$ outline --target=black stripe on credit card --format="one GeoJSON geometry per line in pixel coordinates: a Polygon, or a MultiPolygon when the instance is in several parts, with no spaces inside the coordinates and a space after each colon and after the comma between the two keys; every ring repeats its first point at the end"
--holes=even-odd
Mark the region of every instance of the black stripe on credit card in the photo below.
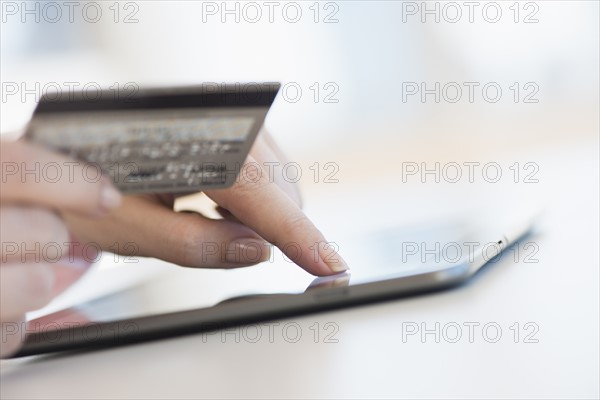
{"type": "Polygon", "coordinates": [[[267,83],[204,84],[179,88],[138,89],[134,86],[118,93],[111,89],[82,91],[57,94],[48,93],[43,96],[36,109],[35,113],[50,113],[80,111],[135,110],[182,108],[244,107],[269,107],[273,102],[280,87],[279,83],[267,83]]]}

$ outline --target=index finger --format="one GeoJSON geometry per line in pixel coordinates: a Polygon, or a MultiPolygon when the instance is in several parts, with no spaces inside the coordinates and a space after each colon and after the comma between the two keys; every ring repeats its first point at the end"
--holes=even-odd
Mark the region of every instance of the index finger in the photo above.
{"type": "Polygon", "coordinates": [[[232,187],[226,190],[214,190],[205,192],[211,199],[230,212],[240,221],[252,229],[265,239],[280,248],[286,256],[309,272],[316,275],[329,275],[348,270],[347,264],[337,253],[337,246],[333,243],[327,242],[323,235],[308,218],[293,200],[275,184],[269,181],[267,176],[258,163],[250,156],[246,164],[243,174],[232,187]]]}
{"type": "Polygon", "coordinates": [[[11,142],[1,141],[0,146],[0,156],[2,175],[0,197],[0,203],[21,203],[44,206],[49,208],[61,210],[68,210],[89,215],[100,215],[107,214],[108,210],[119,205],[121,201],[121,195],[107,178],[103,177],[99,168],[78,161],[72,160],[62,155],[51,152],[38,146],[21,141],[17,142],[11,142]]]}

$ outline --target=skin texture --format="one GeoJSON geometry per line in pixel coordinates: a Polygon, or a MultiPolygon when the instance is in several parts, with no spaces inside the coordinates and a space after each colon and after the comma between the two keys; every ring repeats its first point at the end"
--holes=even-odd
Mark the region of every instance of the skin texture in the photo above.
{"type": "Polygon", "coordinates": [[[99,178],[93,182],[85,179],[82,164],[24,142],[2,142],[1,153],[3,172],[0,195],[2,258],[0,268],[0,319],[3,339],[0,344],[0,356],[5,357],[16,351],[21,343],[25,313],[42,307],[82,276],[96,257],[82,254],[83,244],[92,243],[102,249],[128,255],[155,257],[186,267],[201,268],[234,268],[252,265],[268,259],[272,245],[276,245],[291,259],[311,274],[322,276],[335,274],[347,269],[346,264],[320,232],[301,210],[301,199],[297,186],[284,180],[281,174],[269,177],[266,168],[256,169],[268,162],[279,162],[282,166],[287,160],[268,133],[262,130],[246,162],[254,166],[247,170],[246,179],[239,179],[231,188],[204,192],[217,206],[222,219],[210,219],[196,212],[174,212],[173,207],[177,196],[173,194],[121,196],[106,178],[99,178]],[[59,168],[58,178],[44,179],[33,173],[22,175],[22,171],[42,170],[50,164],[59,168]]]}

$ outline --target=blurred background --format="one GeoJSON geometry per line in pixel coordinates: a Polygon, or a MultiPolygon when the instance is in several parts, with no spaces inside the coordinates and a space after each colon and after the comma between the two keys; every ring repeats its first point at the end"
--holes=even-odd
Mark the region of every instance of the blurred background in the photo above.
{"type": "MultiPolygon", "coordinates": [[[[5,138],[19,137],[40,95],[48,91],[101,87],[110,90],[134,87],[261,81],[280,81],[285,85],[265,124],[292,160],[302,166],[302,184],[308,212],[332,241],[343,229],[350,214],[353,231],[360,231],[396,222],[434,218],[439,213],[493,202],[515,206],[528,203],[543,207],[557,200],[556,193],[565,193],[566,184],[577,185],[576,209],[589,206],[590,213],[580,218],[597,222],[597,180],[569,170],[576,162],[587,161],[579,170],[597,175],[599,118],[599,3],[595,1],[476,2],[336,1],[310,2],[247,2],[157,1],[75,2],[73,7],[60,2],[2,2],[1,54],[2,106],[1,128],[5,138]],[[421,175],[401,176],[407,162],[431,168],[437,163],[494,162],[500,165],[505,178],[493,185],[477,176],[474,185],[463,177],[458,184],[421,175]]],[[[597,229],[590,225],[590,232],[597,237],[597,229]]]]}
{"type": "MultiPolygon", "coordinates": [[[[18,138],[42,93],[101,87],[108,92],[139,87],[280,80],[284,86],[265,124],[293,162],[300,164],[306,212],[351,265],[371,266],[379,256],[398,251],[369,241],[391,226],[409,230],[464,213],[471,222],[476,209],[494,217],[500,211],[512,214],[533,208],[542,212],[536,233],[527,240],[538,246],[532,263],[506,257],[486,277],[462,290],[323,315],[341,325],[339,344],[316,348],[271,346],[237,347],[230,343],[188,351],[198,344],[198,337],[160,342],[174,346],[150,350],[142,346],[86,357],[58,359],[57,363],[27,365],[38,375],[20,372],[3,379],[4,392],[31,398],[54,387],[77,398],[94,387],[96,397],[109,397],[112,385],[127,376],[118,397],[131,392],[130,376],[137,376],[150,397],[184,397],[186,372],[194,394],[214,384],[214,398],[231,389],[239,396],[266,397],[266,387],[308,398],[313,385],[321,396],[350,397],[399,397],[402,389],[414,387],[402,396],[450,397],[460,386],[459,398],[506,397],[598,398],[599,238],[599,1],[294,1],[110,1],[90,2],[2,1],[0,78],[2,82],[1,129],[4,139],[18,138]],[[506,321],[536,321],[541,328],[539,345],[493,344],[405,345],[399,341],[399,323],[409,321],[506,321]],[[478,165],[470,180],[467,165],[478,165]],[[459,180],[451,167],[461,166],[459,180]],[[171,351],[181,342],[185,351],[171,351]],[[246,391],[260,385],[259,392],[246,391]]],[[[171,311],[223,300],[224,291],[242,293],[256,287],[269,291],[303,290],[314,278],[275,253],[272,262],[244,269],[224,271],[185,269],[147,258],[133,263],[106,253],[92,272],[38,315],[137,284],[137,290],[110,297],[89,317],[103,319],[113,310],[171,311]]],[[[196,205],[198,197],[182,200],[196,205]]]]}
{"type": "MultiPolygon", "coordinates": [[[[376,145],[392,139],[399,144],[406,141],[445,142],[458,135],[472,135],[477,142],[495,140],[495,147],[547,145],[559,140],[571,140],[578,136],[598,133],[598,1],[477,2],[469,7],[462,2],[350,1],[333,2],[213,2],[191,1],[80,2],[70,8],[59,2],[3,2],[2,41],[2,132],[18,130],[27,120],[37,97],[31,92],[68,88],[68,82],[112,88],[132,83],[140,86],[224,82],[277,81],[290,84],[289,101],[280,101],[267,122],[284,147],[294,150],[294,158],[301,158],[351,141],[376,145]],[[432,94],[422,103],[419,93],[403,99],[403,83],[423,83],[431,90],[435,84],[459,83],[464,92],[461,100],[435,102],[432,94]],[[492,103],[482,98],[482,86],[493,81],[503,89],[499,101],[492,103]],[[464,82],[479,82],[471,103],[464,82]],[[23,85],[14,96],[7,82],[23,85]],[[517,82],[521,97],[515,102],[513,84],[517,82]],[[528,93],[536,103],[523,102],[528,93]],[[529,81],[536,85],[524,88],[529,81]]],[[[446,97],[455,97],[451,89],[446,97]]]]}

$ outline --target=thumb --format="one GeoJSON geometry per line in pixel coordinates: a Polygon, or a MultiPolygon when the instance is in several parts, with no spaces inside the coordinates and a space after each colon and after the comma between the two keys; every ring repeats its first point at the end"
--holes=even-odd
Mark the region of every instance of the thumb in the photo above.
{"type": "Polygon", "coordinates": [[[0,203],[24,203],[42,206],[63,211],[72,211],[82,214],[93,216],[105,215],[109,210],[119,205],[121,201],[121,195],[107,178],[103,177],[101,171],[98,167],[68,158],[23,141],[15,142],[9,142],[1,141],[0,146],[0,158],[2,170],[2,189],[0,193],[0,203]]]}

